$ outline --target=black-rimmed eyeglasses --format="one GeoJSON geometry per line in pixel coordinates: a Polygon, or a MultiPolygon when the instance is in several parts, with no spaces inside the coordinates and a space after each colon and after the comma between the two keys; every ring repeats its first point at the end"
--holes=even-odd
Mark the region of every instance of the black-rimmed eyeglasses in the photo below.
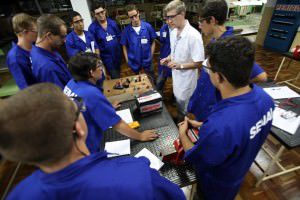
{"type": "Polygon", "coordinates": [[[77,120],[81,112],[85,112],[86,111],[86,107],[83,99],[82,98],[77,96],[78,97],[70,97],[71,100],[76,104],[77,108],[75,115],[76,117],[75,121],[76,120],[77,120]]]}
{"type": "Polygon", "coordinates": [[[200,24],[201,24],[206,20],[210,19],[212,17],[210,16],[207,17],[201,18],[198,20],[199,25],[200,24]]]}
{"type": "Polygon", "coordinates": [[[85,22],[84,21],[84,19],[80,19],[75,21],[74,20],[73,24],[77,24],[85,22]]]}
{"type": "Polygon", "coordinates": [[[131,20],[135,18],[137,18],[139,13],[136,14],[128,17],[131,19],[131,20]]]}
{"type": "Polygon", "coordinates": [[[176,16],[180,14],[181,13],[178,13],[174,15],[169,15],[164,17],[164,20],[173,20],[176,16]]]}

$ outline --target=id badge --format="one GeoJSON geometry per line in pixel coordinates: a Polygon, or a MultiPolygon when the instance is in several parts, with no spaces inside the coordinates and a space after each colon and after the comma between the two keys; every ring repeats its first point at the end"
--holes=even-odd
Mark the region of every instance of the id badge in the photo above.
{"type": "Polygon", "coordinates": [[[108,42],[110,41],[113,40],[113,37],[110,35],[106,36],[107,43],[108,42]]]}
{"type": "Polygon", "coordinates": [[[165,38],[166,38],[167,34],[167,32],[163,32],[162,36],[165,38]]]}
{"type": "Polygon", "coordinates": [[[85,51],[85,52],[89,52],[92,53],[92,50],[89,48],[88,47],[85,51]]]}
{"type": "Polygon", "coordinates": [[[148,42],[149,41],[145,38],[144,38],[142,39],[141,40],[141,44],[147,44],[148,42]]]}

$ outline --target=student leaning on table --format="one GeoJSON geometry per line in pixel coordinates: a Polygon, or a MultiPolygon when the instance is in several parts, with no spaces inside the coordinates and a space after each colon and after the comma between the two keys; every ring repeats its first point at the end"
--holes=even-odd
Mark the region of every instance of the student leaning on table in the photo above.
{"type": "Polygon", "coordinates": [[[147,141],[156,139],[159,136],[152,130],[146,130],[142,132],[138,132],[138,131],[129,127],[116,113],[115,109],[102,93],[102,91],[96,86],[96,82],[101,79],[102,75],[103,64],[97,55],[92,53],[81,52],[70,59],[69,66],[71,72],[74,78],[69,81],[64,89],[64,93],[71,97],[81,97],[85,104],[86,110],[83,114],[88,125],[89,133],[87,140],[87,146],[92,153],[99,151],[101,139],[104,131],[111,127],[120,133],[133,139],[141,141],[147,141]]]}

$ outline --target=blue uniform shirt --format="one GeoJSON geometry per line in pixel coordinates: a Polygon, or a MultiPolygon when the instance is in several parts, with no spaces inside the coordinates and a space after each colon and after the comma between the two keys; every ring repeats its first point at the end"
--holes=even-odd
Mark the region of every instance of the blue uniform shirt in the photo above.
{"type": "Polygon", "coordinates": [[[65,62],[58,52],[53,52],[53,53],[39,47],[35,46],[34,45],[31,51],[32,67],[33,73],[38,82],[50,82],[55,84],[59,86],[59,87],[63,89],[64,87],[72,77],[67,66],[65,62]]]}
{"type": "Polygon", "coordinates": [[[120,122],[121,118],[117,115],[115,110],[102,93],[100,89],[93,84],[87,81],[76,81],[73,79],[69,81],[64,90],[64,92],[67,96],[72,97],[77,96],[83,98],[86,107],[86,111],[83,114],[87,124],[88,130],[88,135],[86,143],[89,149],[92,153],[99,151],[101,141],[103,132],[112,126],[120,122]]]}
{"type": "Polygon", "coordinates": [[[157,36],[154,29],[152,27],[149,23],[142,21],[141,22],[141,28],[139,33],[138,35],[134,29],[133,29],[131,24],[127,25],[124,30],[122,34],[121,40],[120,44],[126,46],[127,50],[128,58],[128,64],[132,70],[136,73],[140,71],[142,67],[148,70],[151,66],[152,62],[151,47],[152,43],[157,36]]]}
{"type": "Polygon", "coordinates": [[[265,140],[270,130],[272,123],[272,114],[274,107],[273,100],[258,86],[252,85],[252,90],[246,94],[222,100],[215,105],[207,119],[199,129],[199,139],[193,148],[187,151],[184,158],[195,166],[203,194],[204,193],[205,199],[220,200],[232,200],[237,193],[244,177],[248,171],[257,154],[265,140]]]}
{"type": "Polygon", "coordinates": [[[128,200],[132,199],[141,200],[151,200],[155,199],[160,200],[164,199],[167,200],[172,199],[181,200],[185,199],[183,193],[179,187],[159,175],[158,171],[149,168],[149,160],[144,157],[140,158],[129,157],[125,157],[113,159],[107,159],[106,152],[101,152],[85,157],[58,171],[53,173],[45,173],[41,170],[37,170],[19,184],[8,196],[7,200],[26,199],[53,200],[68,200],[66,199],[80,200],[84,199],[89,200],[97,199],[114,200],[128,200]]]}
{"type": "MultiPolygon", "coordinates": [[[[161,45],[160,50],[160,59],[162,59],[170,55],[171,51],[170,44],[170,30],[168,25],[166,24],[165,24],[161,27],[160,32],[160,41],[161,45]]],[[[164,72],[163,75],[165,77],[171,77],[172,75],[172,73],[171,68],[170,68],[166,66],[160,65],[160,62],[158,62],[158,67],[159,73],[160,75],[162,71],[164,72]]]]}
{"type": "Polygon", "coordinates": [[[93,22],[89,27],[89,32],[92,33],[99,47],[101,53],[100,54],[102,60],[107,70],[109,71],[113,69],[120,69],[121,63],[121,46],[119,42],[121,38],[121,32],[118,26],[115,21],[109,18],[107,18],[107,27],[106,31],[98,22],[99,21],[93,21],[93,22]]]}
{"type": "MultiPolygon", "coordinates": [[[[84,52],[88,50],[93,51],[91,50],[99,49],[99,48],[92,34],[87,31],[84,31],[85,36],[86,40],[86,43],[73,31],[67,35],[66,40],[66,48],[69,58],[70,58],[80,52],[84,52]]],[[[103,72],[102,73],[102,78],[97,82],[97,86],[102,90],[103,90],[102,86],[105,79],[105,76],[103,72]]]]}
{"type": "Polygon", "coordinates": [[[73,31],[67,35],[66,40],[66,47],[67,53],[69,58],[75,55],[79,52],[84,52],[88,50],[93,51],[91,50],[99,49],[99,48],[92,34],[87,31],[84,31],[86,42],[83,41],[75,32],[76,31],[73,31]]]}
{"type": "MultiPolygon", "coordinates": [[[[202,67],[200,71],[200,77],[197,81],[197,86],[190,99],[187,110],[195,115],[197,121],[204,121],[208,116],[212,108],[217,102],[221,100],[221,96],[219,92],[210,81],[209,75],[206,70],[202,67]]],[[[261,73],[264,72],[262,68],[256,63],[254,63],[250,77],[250,79],[252,79],[261,73]]],[[[221,38],[222,38],[233,35],[233,28],[231,27],[226,27],[227,31],[222,34],[221,38]]],[[[213,38],[212,43],[214,40],[213,38]]]]}
{"type": "Polygon", "coordinates": [[[37,82],[35,78],[32,73],[30,56],[30,52],[23,49],[19,46],[17,44],[13,43],[13,47],[12,48],[9,52],[7,56],[6,62],[10,72],[14,78],[19,88],[22,89],[26,88],[28,86],[33,84],[37,82]]]}

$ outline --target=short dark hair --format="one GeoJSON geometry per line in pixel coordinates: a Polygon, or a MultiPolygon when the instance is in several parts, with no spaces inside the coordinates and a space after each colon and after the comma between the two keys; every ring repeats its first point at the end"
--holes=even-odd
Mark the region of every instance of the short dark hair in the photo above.
{"type": "Polygon", "coordinates": [[[80,13],[76,11],[71,11],[69,14],[69,23],[71,24],[73,22],[73,18],[77,16],[80,16],[81,17],[80,13]]]}
{"type": "Polygon", "coordinates": [[[94,3],[92,6],[91,12],[92,11],[94,14],[95,12],[95,10],[101,7],[101,8],[105,9],[105,6],[103,4],[99,3],[94,3]]]}
{"type": "Polygon", "coordinates": [[[65,22],[60,18],[52,14],[43,14],[45,15],[41,15],[37,20],[37,26],[38,34],[40,37],[47,33],[48,32],[50,32],[55,35],[59,35],[61,34],[60,31],[61,26],[64,25],[65,27],[65,22]]]}
{"type": "Polygon", "coordinates": [[[223,25],[226,21],[227,17],[228,7],[227,2],[224,0],[207,0],[203,7],[202,6],[200,17],[203,18],[207,18],[206,22],[207,21],[209,24],[209,17],[213,17],[212,16],[217,20],[218,24],[219,25],[223,25]]]}
{"type": "Polygon", "coordinates": [[[126,9],[127,15],[128,13],[129,12],[134,10],[138,11],[137,7],[135,6],[137,5],[132,4],[128,4],[130,5],[127,5],[125,9],[126,9]]]}
{"type": "Polygon", "coordinates": [[[0,125],[1,129],[0,134],[0,152],[6,159],[14,161],[19,161],[32,164],[50,164],[59,161],[67,156],[73,147],[73,129],[76,118],[76,108],[72,102],[63,93],[59,87],[51,83],[39,83],[31,86],[6,99],[0,101],[0,113],[6,113],[0,115],[0,125]]]}
{"type": "Polygon", "coordinates": [[[255,49],[252,43],[247,39],[243,37],[239,36],[230,36],[232,37],[221,38],[214,42],[209,43],[206,48],[208,57],[212,68],[212,72],[218,72],[225,76],[225,77],[229,82],[231,84],[236,88],[244,87],[249,84],[250,76],[254,62],[255,54],[255,49]]]}
{"type": "Polygon", "coordinates": [[[88,52],[81,52],[73,56],[69,61],[69,68],[71,73],[76,81],[85,81],[89,79],[90,77],[90,70],[95,70],[99,61],[102,63],[100,59],[97,54],[88,52]]]}
{"type": "Polygon", "coordinates": [[[15,15],[14,16],[12,19],[12,23],[14,32],[17,34],[25,30],[29,30],[33,28],[33,24],[34,26],[37,22],[37,20],[36,18],[29,15],[25,13],[19,13],[15,15]]]}

